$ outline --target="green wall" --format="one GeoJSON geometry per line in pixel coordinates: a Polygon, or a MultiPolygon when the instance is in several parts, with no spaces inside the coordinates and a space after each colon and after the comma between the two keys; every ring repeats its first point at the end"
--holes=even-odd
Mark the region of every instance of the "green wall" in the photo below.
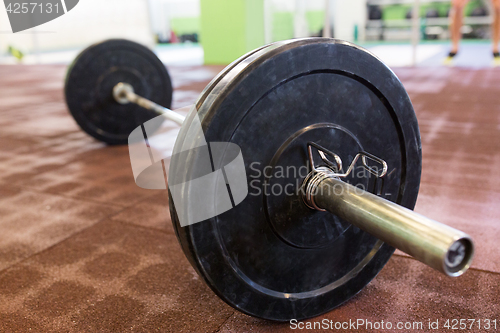
{"type": "Polygon", "coordinates": [[[171,29],[178,35],[198,33],[199,35],[200,29],[200,18],[198,17],[178,17],[176,18],[172,18],[170,23],[171,25],[171,29]]]}
{"type": "Polygon", "coordinates": [[[273,41],[285,40],[293,38],[294,34],[294,14],[291,12],[275,12],[272,17],[272,37],[273,41]]]}
{"type": "MultiPolygon", "coordinates": [[[[294,12],[274,12],[272,19],[272,40],[277,41],[289,39],[294,38],[294,12]]],[[[324,23],[324,11],[306,11],[306,19],[308,26],[309,33],[312,35],[318,34],[323,27],[324,23]]]]}
{"type": "MultiPolygon", "coordinates": [[[[200,0],[201,10],[201,21],[200,40],[204,50],[204,64],[228,64],[245,54],[265,44],[264,18],[264,0],[200,0]]],[[[275,12],[272,16],[272,27],[271,36],[273,41],[290,39],[294,37],[294,12],[275,12]]],[[[305,13],[310,34],[317,34],[323,27],[324,11],[309,11],[305,13]]]]}
{"type": "Polygon", "coordinates": [[[309,32],[312,33],[317,33],[321,30],[323,29],[324,23],[325,14],[324,11],[307,11],[306,14],[306,19],[308,24],[309,32]]]}
{"type": "Polygon", "coordinates": [[[200,0],[201,8],[201,27],[200,38],[204,51],[204,62],[207,64],[228,64],[244,54],[264,44],[264,27],[263,0],[200,0]]]}
{"type": "Polygon", "coordinates": [[[246,49],[243,54],[253,50],[265,44],[264,14],[264,0],[245,0],[246,13],[245,17],[246,29],[246,49]]]}

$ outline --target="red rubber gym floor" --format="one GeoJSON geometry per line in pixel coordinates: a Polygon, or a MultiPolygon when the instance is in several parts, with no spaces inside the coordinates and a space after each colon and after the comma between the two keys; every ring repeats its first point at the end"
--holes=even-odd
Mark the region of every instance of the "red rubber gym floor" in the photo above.
{"type": "MultiPolygon", "coordinates": [[[[249,317],[238,312],[217,298],[195,273],[182,253],[170,223],[165,191],[149,191],[138,188],[133,181],[127,147],[107,147],[81,132],[67,112],[62,93],[65,66],[0,66],[0,332],[290,332],[290,323],[277,324],[249,317]]],[[[469,233],[476,242],[476,254],[472,269],[457,279],[448,278],[399,252],[367,287],[343,306],[311,321],[331,320],[338,322],[361,319],[373,322],[423,322],[423,331],[429,331],[427,322],[439,320],[440,332],[447,319],[481,319],[495,320],[500,331],[500,172],[500,71],[447,68],[395,69],[412,98],[420,125],[423,149],[423,177],[416,211],[469,233]]],[[[190,104],[222,67],[171,67],[170,71],[176,86],[174,108],[190,104]]],[[[465,331],[479,331],[477,325],[465,331]]]]}

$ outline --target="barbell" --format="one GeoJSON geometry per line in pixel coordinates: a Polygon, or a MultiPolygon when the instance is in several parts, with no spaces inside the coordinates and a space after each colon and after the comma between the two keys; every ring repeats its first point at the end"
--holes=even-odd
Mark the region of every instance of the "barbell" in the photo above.
{"type": "MultiPolygon", "coordinates": [[[[111,144],[123,144],[135,133],[146,142],[167,118],[182,126],[174,147],[168,173],[169,203],[173,225],[185,255],[198,273],[217,295],[234,308],[253,316],[278,321],[310,318],[331,310],[353,297],[377,275],[397,248],[448,276],[459,276],[470,267],[474,250],[473,242],[467,234],[413,212],[419,188],[421,169],[421,143],[417,120],[410,100],[403,86],[394,73],[370,52],[350,43],[327,38],[305,38],[274,43],[248,53],[231,64],[209,83],[186,118],[169,109],[172,98],[172,87],[167,70],[149,49],[133,42],[121,40],[106,41],[84,50],[70,67],[66,80],[65,93],[69,110],[83,130],[98,139],[111,144]]],[[[165,162],[154,157],[148,144],[140,148],[150,153],[152,165],[165,162]]]]}

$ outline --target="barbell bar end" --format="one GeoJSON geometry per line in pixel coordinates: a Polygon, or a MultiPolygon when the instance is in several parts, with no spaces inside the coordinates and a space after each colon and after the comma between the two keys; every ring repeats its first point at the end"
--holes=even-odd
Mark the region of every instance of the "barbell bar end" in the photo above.
{"type": "Polygon", "coordinates": [[[443,270],[445,274],[451,277],[457,277],[461,275],[466,272],[469,268],[472,262],[474,255],[474,243],[469,235],[464,235],[455,241],[448,249],[444,259],[443,266],[443,270]]]}
{"type": "Polygon", "coordinates": [[[130,84],[122,82],[120,82],[114,86],[113,91],[113,96],[116,102],[123,105],[128,104],[133,101],[131,101],[128,97],[130,93],[135,94],[133,87],[130,84]]]}
{"type": "Polygon", "coordinates": [[[333,170],[327,167],[318,167],[305,178],[302,191],[304,203],[310,208],[322,211],[327,211],[338,216],[346,221],[388,244],[408,254],[425,264],[451,277],[458,277],[467,271],[471,264],[474,254],[474,245],[470,236],[463,232],[441,223],[430,219],[402,206],[347,183],[338,178],[333,170]]]}

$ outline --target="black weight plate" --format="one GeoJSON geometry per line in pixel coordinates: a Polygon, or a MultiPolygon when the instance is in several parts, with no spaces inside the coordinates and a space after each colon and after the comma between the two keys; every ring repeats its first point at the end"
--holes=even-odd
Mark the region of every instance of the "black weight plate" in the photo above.
{"type": "Polygon", "coordinates": [[[172,100],[172,84],[167,70],[163,64],[151,50],[140,44],[126,40],[112,39],[93,45],[82,51],[69,68],[65,83],[65,92],[66,102],[72,115],[81,128],[96,139],[111,144],[126,144],[130,133],[136,128],[145,122],[157,116],[155,112],[147,110],[133,104],[122,105],[116,102],[112,95],[113,88],[117,83],[122,82],[131,84],[137,94],[170,109],[172,100]]]}
{"type": "MultiPolygon", "coordinates": [[[[290,41],[270,46],[252,54],[228,71],[224,77],[208,89],[209,94],[188,117],[182,128],[174,149],[169,176],[176,175],[176,184],[190,180],[190,172],[203,160],[195,153],[189,154],[187,161],[175,156],[192,138],[185,135],[197,111],[207,142],[231,142],[240,146],[245,162],[249,192],[245,200],[232,209],[218,216],[196,224],[181,227],[171,199],[171,214],[175,230],[187,257],[212,290],[230,305],[247,314],[262,318],[281,321],[314,317],[335,308],[355,295],[375,277],[392,255],[394,249],[331,214],[308,209],[296,194],[272,193],[273,184],[280,188],[290,184],[290,192],[296,192],[303,179],[304,173],[278,175],[277,171],[285,167],[300,168],[307,164],[306,144],[311,140],[340,155],[346,166],[361,148],[383,159],[388,163],[389,171],[383,181],[368,177],[366,173],[354,173],[347,180],[411,209],[415,204],[419,188],[421,165],[421,149],[418,125],[409,97],[394,73],[369,52],[351,44],[331,39],[313,38],[290,41]]],[[[195,190],[187,182],[183,189],[186,201],[195,190]]]]}

